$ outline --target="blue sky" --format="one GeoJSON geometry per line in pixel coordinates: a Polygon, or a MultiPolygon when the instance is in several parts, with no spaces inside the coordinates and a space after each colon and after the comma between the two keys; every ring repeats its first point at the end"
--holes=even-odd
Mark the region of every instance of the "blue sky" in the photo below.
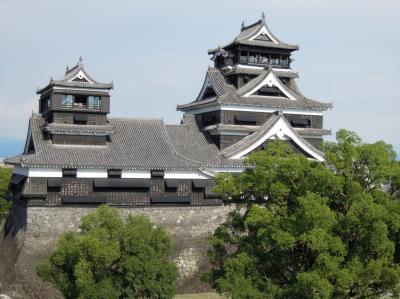
{"type": "Polygon", "coordinates": [[[284,42],[300,44],[300,50],[294,54],[295,62],[292,67],[300,74],[299,85],[306,96],[323,101],[334,101],[334,110],[326,112],[325,127],[335,131],[341,127],[356,131],[367,143],[381,139],[394,145],[400,153],[399,121],[400,99],[400,74],[399,70],[400,36],[400,1],[396,0],[282,0],[258,1],[240,0],[200,1],[156,0],[140,1],[130,0],[108,1],[0,0],[0,138],[25,139],[28,119],[32,111],[37,111],[36,88],[45,86],[51,77],[58,78],[62,76],[66,66],[75,64],[81,54],[88,71],[99,81],[114,81],[115,88],[112,92],[111,115],[130,117],[162,117],[169,123],[178,123],[182,115],[174,110],[176,105],[194,100],[201,87],[207,68],[211,63],[206,53],[208,49],[229,41],[239,32],[242,20],[247,24],[256,21],[264,10],[270,29],[284,42]]]}

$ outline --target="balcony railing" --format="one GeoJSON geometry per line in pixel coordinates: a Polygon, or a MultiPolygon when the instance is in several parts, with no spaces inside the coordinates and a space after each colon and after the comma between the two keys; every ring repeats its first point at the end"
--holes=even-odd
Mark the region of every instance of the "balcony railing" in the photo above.
{"type": "Polygon", "coordinates": [[[240,56],[239,62],[242,64],[246,64],[260,66],[266,66],[268,65],[282,67],[289,67],[290,65],[289,60],[286,59],[284,60],[277,58],[272,58],[261,56],[240,56]]]}
{"type": "Polygon", "coordinates": [[[85,103],[63,103],[62,105],[61,103],[61,108],[66,109],[83,110],[101,110],[101,106],[99,105],[88,105],[85,103]]]}

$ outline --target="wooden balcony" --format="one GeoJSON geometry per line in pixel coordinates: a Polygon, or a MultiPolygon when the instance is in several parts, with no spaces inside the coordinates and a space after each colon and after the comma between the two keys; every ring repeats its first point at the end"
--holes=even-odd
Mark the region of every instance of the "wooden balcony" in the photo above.
{"type": "Polygon", "coordinates": [[[281,67],[284,68],[290,67],[290,63],[289,60],[282,60],[278,58],[271,58],[260,56],[240,56],[239,63],[241,64],[245,64],[264,67],[267,66],[281,67]]]}
{"type": "Polygon", "coordinates": [[[66,104],[62,104],[61,107],[63,109],[81,110],[87,111],[88,110],[94,110],[99,111],[101,110],[101,106],[99,105],[88,105],[85,103],[70,103],[66,104]]]}

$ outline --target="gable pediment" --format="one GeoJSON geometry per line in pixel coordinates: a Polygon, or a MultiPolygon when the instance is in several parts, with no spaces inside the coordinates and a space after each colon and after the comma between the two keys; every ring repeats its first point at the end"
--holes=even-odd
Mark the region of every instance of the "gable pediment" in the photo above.
{"type": "Polygon", "coordinates": [[[222,154],[230,159],[241,159],[253,151],[260,148],[269,140],[278,139],[290,141],[295,146],[309,156],[318,161],[324,161],[324,157],[322,153],[311,145],[297,134],[292,128],[283,115],[276,116],[276,115],[269,120],[257,131],[247,136],[238,142],[223,150],[222,154]]]}
{"type": "Polygon", "coordinates": [[[291,92],[273,72],[269,70],[269,73],[265,77],[252,87],[247,90],[243,95],[244,97],[259,96],[278,97],[282,97],[287,98],[291,100],[297,100],[296,96],[291,92]]]}
{"type": "Polygon", "coordinates": [[[278,44],[278,42],[271,33],[268,29],[265,24],[260,28],[260,30],[256,32],[253,36],[248,39],[251,40],[255,40],[271,42],[278,44]]]}
{"type": "Polygon", "coordinates": [[[89,83],[93,83],[88,77],[81,69],[74,77],[69,80],[69,81],[82,82],[89,83]]]}

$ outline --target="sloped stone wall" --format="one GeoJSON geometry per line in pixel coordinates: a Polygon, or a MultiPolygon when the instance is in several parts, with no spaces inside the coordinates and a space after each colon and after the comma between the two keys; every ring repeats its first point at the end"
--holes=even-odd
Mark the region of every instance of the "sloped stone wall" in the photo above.
{"type": "MultiPolygon", "coordinates": [[[[154,224],[165,228],[171,235],[173,239],[173,253],[171,257],[177,264],[180,275],[177,285],[180,292],[193,292],[209,290],[209,286],[201,281],[201,275],[209,269],[207,254],[208,247],[207,238],[220,224],[224,222],[228,214],[234,207],[230,205],[223,206],[198,206],[164,207],[116,208],[125,219],[128,215],[143,214],[147,215],[154,224]]],[[[38,279],[35,275],[35,264],[53,249],[59,236],[66,231],[79,232],[80,218],[96,209],[92,207],[25,207],[15,205],[12,212],[13,217],[8,221],[6,230],[18,236],[18,242],[21,251],[19,260],[20,268],[24,268],[22,273],[17,274],[22,281],[27,277],[38,279]]]]}

